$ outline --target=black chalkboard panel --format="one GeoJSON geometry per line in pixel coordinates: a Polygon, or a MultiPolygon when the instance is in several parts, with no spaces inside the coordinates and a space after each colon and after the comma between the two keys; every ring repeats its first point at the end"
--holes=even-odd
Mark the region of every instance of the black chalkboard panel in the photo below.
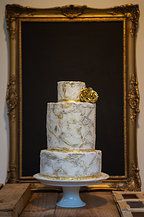
{"type": "Polygon", "coordinates": [[[47,148],[46,133],[46,112],[47,102],[57,101],[57,81],[64,80],[77,80],[86,82],[86,85],[91,87],[99,93],[99,99],[97,103],[96,134],[96,149],[102,150],[103,156],[103,166],[102,170],[112,176],[121,176],[125,175],[124,154],[124,95],[123,91],[124,87],[123,80],[123,21],[100,22],[96,21],[92,22],[36,22],[24,21],[21,23],[22,45],[22,119],[22,176],[31,176],[39,171],[39,158],[40,150],[47,148]]]}

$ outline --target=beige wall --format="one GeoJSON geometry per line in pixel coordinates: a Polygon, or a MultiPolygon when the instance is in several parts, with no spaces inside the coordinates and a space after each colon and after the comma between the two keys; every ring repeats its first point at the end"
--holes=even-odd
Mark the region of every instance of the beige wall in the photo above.
{"type": "Polygon", "coordinates": [[[144,63],[144,0],[109,0],[111,1],[105,0],[96,0],[86,1],[79,0],[75,1],[65,0],[57,1],[59,0],[48,1],[50,0],[28,0],[30,1],[24,0],[0,0],[0,183],[5,183],[6,179],[8,165],[9,145],[9,141],[8,134],[9,136],[8,127],[8,121],[6,112],[6,92],[8,77],[8,40],[7,36],[5,20],[4,21],[5,13],[5,4],[19,4],[25,6],[30,6],[34,7],[45,8],[66,5],[73,4],[82,5],[86,5],[90,7],[99,8],[105,8],[131,3],[135,4],[139,4],[141,14],[139,24],[139,30],[137,40],[136,49],[136,53],[137,71],[139,84],[140,96],[141,100],[140,101],[140,112],[138,120],[137,136],[138,150],[138,159],[140,171],[142,182],[142,188],[144,191],[144,135],[143,131],[144,127],[144,69],[143,71],[144,63]]]}

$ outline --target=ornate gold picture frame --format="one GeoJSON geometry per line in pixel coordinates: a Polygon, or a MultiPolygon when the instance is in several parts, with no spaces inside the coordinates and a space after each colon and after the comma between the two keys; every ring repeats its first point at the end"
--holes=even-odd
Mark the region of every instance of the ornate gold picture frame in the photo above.
{"type": "MultiPolygon", "coordinates": [[[[120,138],[121,142],[120,146],[121,153],[120,160],[111,163],[111,165],[116,165],[120,168],[123,164],[123,170],[114,173],[109,170],[110,178],[102,183],[90,188],[126,190],[140,190],[141,185],[137,160],[137,140],[136,136],[137,116],[139,112],[139,95],[135,59],[135,45],[138,26],[139,14],[139,6],[130,4],[107,9],[94,9],[83,6],[73,6],[73,5],[47,9],[39,9],[24,7],[17,5],[7,5],[6,10],[7,28],[8,28],[10,44],[10,65],[9,82],[7,92],[7,102],[9,113],[10,141],[9,182],[35,181],[32,177],[33,174],[29,175],[25,171],[25,164],[27,164],[27,168],[34,168],[35,164],[31,163],[26,163],[26,158],[27,153],[24,144],[25,129],[28,129],[27,124],[29,116],[27,118],[27,96],[30,94],[25,91],[29,88],[33,89],[33,82],[27,83],[28,79],[36,79],[35,73],[30,78],[27,69],[30,64],[27,57],[29,51],[28,37],[32,37],[30,43],[31,44],[35,37],[38,38],[41,45],[43,41],[43,28],[49,30],[47,37],[51,34],[50,29],[54,29],[53,32],[55,39],[49,38],[48,47],[53,41],[55,45],[58,38],[56,30],[62,28],[63,35],[60,35],[61,38],[65,37],[65,26],[71,30],[71,23],[74,29],[81,29],[86,33],[96,28],[102,29],[106,42],[108,36],[108,32],[113,31],[117,36],[118,44],[117,48],[110,39],[111,47],[108,51],[115,50],[117,64],[121,67],[119,76],[115,86],[120,85],[121,90],[115,98],[120,97],[121,105],[117,104],[111,108],[117,109],[117,115],[121,112],[119,123],[116,128],[120,127],[121,131],[120,138]],[[33,31],[40,35],[33,37],[33,31]],[[120,50],[121,54],[117,54],[120,50]],[[117,107],[121,107],[120,111],[117,107]],[[91,29],[88,28],[91,24],[91,29]],[[122,58],[119,60],[119,55],[122,58]],[[49,23],[52,27],[50,28],[49,23]],[[107,28],[104,32],[105,27],[107,28]]],[[[100,46],[97,56],[85,47],[85,60],[91,55],[92,64],[96,62],[97,58],[105,53],[100,46]]],[[[77,55],[76,52],[66,49],[67,54],[71,53],[70,58],[77,55]]],[[[111,155],[119,155],[112,150],[105,147],[109,152],[109,160],[111,155]]],[[[81,44],[82,35],[81,30],[77,45],[81,44]]],[[[55,74],[55,81],[60,78],[64,79],[65,77],[55,74]]],[[[86,82],[91,83],[95,77],[89,79],[85,77],[86,82]]],[[[91,62],[85,74],[89,73],[90,67],[93,67],[91,62]]],[[[34,62],[33,58],[35,51],[34,49],[30,59],[34,62]]],[[[82,57],[83,50],[79,53],[78,59],[82,57]]],[[[104,65],[109,55],[102,61],[104,65]]],[[[105,163],[105,169],[109,165],[109,161],[105,163]]],[[[98,77],[98,82],[100,80],[98,72],[95,76],[98,77]]],[[[27,137],[32,134],[33,128],[30,133],[25,136],[27,137]]],[[[94,40],[93,36],[87,40],[94,40]]],[[[40,71],[38,79],[42,77],[40,71]]],[[[78,33],[72,34],[75,38],[78,33]]],[[[108,96],[103,95],[104,100],[108,96]]],[[[47,84],[41,83],[42,87],[47,84]]],[[[74,44],[73,40],[71,36],[71,42],[74,44]]],[[[112,70],[113,61],[110,66],[112,70]]],[[[62,47],[65,49],[65,42],[62,47]]],[[[71,67],[71,74],[74,74],[71,67]]],[[[100,89],[105,85],[101,84],[100,89]]],[[[51,60],[55,65],[55,60],[51,60]]],[[[68,64],[63,66],[68,68],[68,64]]],[[[47,79],[51,79],[48,74],[47,79]]],[[[113,147],[117,146],[114,142],[113,147]]],[[[43,43],[42,50],[45,47],[43,43]]],[[[52,55],[48,54],[50,59],[52,55]]],[[[68,59],[62,62],[68,62],[68,59]]],[[[100,68],[94,71],[100,71],[100,68]]],[[[109,123],[109,128],[111,127],[111,123],[109,123]]],[[[34,150],[35,146],[30,148],[34,150]]],[[[113,86],[112,82],[109,87],[113,86]]],[[[53,52],[54,46],[51,48],[53,52]]],[[[111,76],[115,78],[115,74],[111,76]]],[[[111,94],[111,98],[115,97],[111,94]]],[[[55,49],[54,53],[58,52],[55,49]]],[[[119,128],[117,132],[119,135],[119,128]]],[[[114,136],[110,133],[112,138],[114,136]]],[[[104,141],[108,140],[106,137],[104,141]]],[[[113,34],[112,32],[109,39],[113,34]]],[[[80,79],[83,81],[83,77],[80,79]]],[[[59,56],[63,53],[61,52],[59,56]]],[[[65,57],[70,55],[65,55],[65,57]]],[[[99,108],[97,109],[101,112],[99,108]]]]}

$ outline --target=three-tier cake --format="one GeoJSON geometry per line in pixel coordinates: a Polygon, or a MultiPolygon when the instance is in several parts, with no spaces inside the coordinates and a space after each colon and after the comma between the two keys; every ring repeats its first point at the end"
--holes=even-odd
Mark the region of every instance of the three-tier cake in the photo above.
{"type": "Polygon", "coordinates": [[[40,158],[40,174],[46,177],[56,179],[70,179],[75,180],[95,177],[99,173],[101,172],[101,158],[102,158],[100,150],[95,150],[96,128],[96,103],[95,103],[97,96],[96,92],[90,88],[86,88],[85,82],[73,81],[59,81],[58,84],[58,102],[51,102],[47,104],[47,117],[46,121],[47,127],[47,149],[41,151],[40,158]]]}

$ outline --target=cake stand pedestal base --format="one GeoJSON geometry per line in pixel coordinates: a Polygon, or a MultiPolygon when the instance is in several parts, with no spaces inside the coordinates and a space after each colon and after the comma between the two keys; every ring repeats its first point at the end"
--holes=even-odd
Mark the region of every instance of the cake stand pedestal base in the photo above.
{"type": "Polygon", "coordinates": [[[82,201],[79,195],[79,191],[80,187],[75,187],[71,186],[73,187],[63,187],[63,195],[62,199],[58,202],[57,201],[57,206],[68,208],[73,208],[82,207],[86,205],[86,203],[82,201]]]}
{"type": "Polygon", "coordinates": [[[62,199],[58,202],[57,201],[57,206],[63,207],[66,208],[75,208],[82,207],[86,205],[86,203],[82,201],[79,195],[79,190],[81,186],[93,185],[101,183],[101,181],[106,179],[110,176],[106,174],[101,172],[102,173],[99,173],[94,177],[90,179],[79,179],[81,180],[71,179],[67,180],[63,179],[54,179],[53,177],[45,176],[39,173],[34,175],[34,179],[35,178],[42,183],[46,185],[59,186],[61,186],[63,189],[63,195],[62,199]]]}

